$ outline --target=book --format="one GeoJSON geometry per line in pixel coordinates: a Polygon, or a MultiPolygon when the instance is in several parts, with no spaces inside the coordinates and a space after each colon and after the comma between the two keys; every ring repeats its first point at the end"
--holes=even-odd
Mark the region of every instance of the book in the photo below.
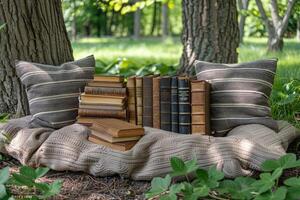
{"type": "Polygon", "coordinates": [[[171,77],[167,76],[163,76],[165,77],[161,77],[160,82],[160,128],[167,131],[171,131],[171,77]]]}
{"type": "Polygon", "coordinates": [[[177,77],[173,76],[171,80],[171,131],[174,132],[178,133],[179,132],[178,119],[179,115],[178,114],[178,81],[177,77]]]}
{"type": "Polygon", "coordinates": [[[126,88],[122,88],[106,87],[96,87],[86,86],[84,90],[85,95],[86,94],[101,95],[116,96],[120,96],[125,97],[127,95],[127,91],[126,88]]]}
{"type": "Polygon", "coordinates": [[[80,95],[80,102],[84,103],[93,104],[101,104],[118,105],[123,105],[125,103],[126,99],[126,97],[112,96],[100,95],[96,95],[86,94],[84,93],[80,95]]]}
{"type": "Polygon", "coordinates": [[[141,77],[136,77],[136,104],[137,120],[137,125],[142,126],[143,126],[143,97],[142,99],[143,91],[143,78],[141,77]]]}
{"type": "Polygon", "coordinates": [[[91,134],[88,138],[89,141],[94,143],[97,144],[105,146],[115,150],[122,151],[127,151],[133,148],[134,146],[137,142],[137,141],[122,142],[116,143],[110,143],[105,141],[92,136],[91,134]]]}
{"type": "Polygon", "coordinates": [[[102,110],[106,110],[111,111],[109,110],[116,111],[120,111],[125,109],[126,108],[126,104],[121,105],[117,105],[103,104],[88,104],[80,102],[79,107],[79,108],[86,109],[91,109],[102,110]]]}
{"type": "Polygon", "coordinates": [[[197,80],[193,80],[192,82],[191,80],[191,104],[192,110],[191,114],[192,122],[192,134],[205,134],[209,135],[210,133],[210,101],[209,103],[210,95],[210,85],[208,82],[204,81],[197,80]]]}
{"type": "Polygon", "coordinates": [[[88,82],[87,85],[87,86],[100,87],[110,87],[121,88],[125,87],[125,86],[124,82],[113,82],[97,81],[90,81],[92,82],[88,82]]]}
{"type": "Polygon", "coordinates": [[[178,106],[179,115],[179,119],[178,117],[179,123],[179,133],[184,134],[190,134],[191,132],[191,115],[190,96],[190,81],[188,77],[178,77],[178,100],[179,108],[178,106]]]}
{"type": "Polygon", "coordinates": [[[90,127],[91,125],[92,127],[92,125],[97,118],[93,117],[86,117],[78,116],[77,119],[77,123],[82,125],[90,127]]]}
{"type": "Polygon", "coordinates": [[[109,134],[114,137],[129,137],[140,136],[144,135],[144,128],[138,126],[130,123],[128,122],[113,118],[98,118],[94,120],[93,121],[93,125],[94,129],[101,132],[105,132],[109,134]]]}
{"type": "Polygon", "coordinates": [[[160,77],[154,77],[153,80],[153,86],[152,90],[153,96],[153,108],[152,106],[153,112],[153,127],[156,128],[160,129],[160,77]]]}
{"type": "Polygon", "coordinates": [[[136,102],[136,83],[135,76],[131,77],[129,77],[127,81],[128,95],[128,102],[129,118],[129,122],[136,125],[137,123],[137,119],[136,102]]]}
{"type": "Polygon", "coordinates": [[[119,83],[124,81],[124,76],[120,76],[108,75],[94,75],[94,81],[105,82],[114,82],[119,83]]]}
{"type": "Polygon", "coordinates": [[[148,75],[150,76],[144,76],[143,79],[143,126],[153,127],[153,93],[152,89],[153,85],[153,75],[148,75]]]}
{"type": "Polygon", "coordinates": [[[113,118],[126,119],[127,117],[127,110],[125,109],[120,111],[108,110],[90,109],[79,108],[78,110],[78,114],[79,116],[96,117],[109,118],[113,118]]]}
{"type": "Polygon", "coordinates": [[[139,140],[142,137],[140,136],[124,137],[114,137],[111,135],[107,133],[102,131],[98,131],[94,126],[94,123],[90,128],[91,132],[90,136],[94,137],[95,138],[99,139],[112,143],[122,142],[135,141],[139,140]]]}

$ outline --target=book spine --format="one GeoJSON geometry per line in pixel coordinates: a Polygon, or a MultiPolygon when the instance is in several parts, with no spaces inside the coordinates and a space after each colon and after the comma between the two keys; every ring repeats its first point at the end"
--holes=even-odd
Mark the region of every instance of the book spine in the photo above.
{"type": "Polygon", "coordinates": [[[142,77],[136,77],[136,103],[137,119],[137,125],[142,126],[143,124],[143,97],[142,99],[143,91],[143,81],[142,77]]]}
{"type": "Polygon", "coordinates": [[[109,118],[113,118],[126,119],[127,114],[126,110],[118,111],[97,110],[93,109],[85,109],[79,108],[78,113],[79,116],[84,117],[96,117],[109,118]]]}
{"type": "Polygon", "coordinates": [[[152,90],[153,96],[153,127],[156,128],[160,129],[160,77],[155,77],[153,80],[153,86],[152,90]]]}
{"type": "Polygon", "coordinates": [[[136,125],[137,123],[137,119],[136,102],[136,81],[135,77],[129,77],[128,80],[127,84],[128,92],[128,102],[129,118],[129,122],[136,125]]]}
{"type": "Polygon", "coordinates": [[[171,78],[169,77],[162,77],[160,80],[160,109],[161,117],[160,128],[167,131],[171,131],[171,78]]]}
{"type": "Polygon", "coordinates": [[[179,133],[184,134],[190,134],[191,132],[191,115],[190,96],[190,82],[188,78],[184,78],[182,77],[178,79],[178,93],[179,113],[179,133]]]}
{"type": "Polygon", "coordinates": [[[153,95],[152,91],[153,83],[153,76],[146,76],[144,77],[143,78],[143,126],[153,127],[153,106],[153,95]]]}
{"type": "Polygon", "coordinates": [[[98,87],[94,87],[86,86],[84,90],[85,94],[100,95],[116,96],[120,96],[125,97],[126,95],[126,88],[112,88],[98,87]]]}
{"type": "Polygon", "coordinates": [[[192,120],[192,134],[203,134],[210,135],[210,101],[209,103],[210,95],[210,86],[208,82],[204,81],[193,81],[191,84],[191,89],[192,103],[191,101],[192,109],[192,116],[191,114],[192,120]]]}
{"type": "Polygon", "coordinates": [[[179,128],[178,121],[179,123],[178,106],[178,81],[177,77],[172,77],[171,82],[171,128],[172,132],[174,132],[178,133],[179,132],[179,128]]]}

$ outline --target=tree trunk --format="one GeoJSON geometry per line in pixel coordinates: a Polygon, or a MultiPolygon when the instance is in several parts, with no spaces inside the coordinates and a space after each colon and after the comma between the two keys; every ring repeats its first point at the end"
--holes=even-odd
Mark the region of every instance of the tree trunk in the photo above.
{"type": "Polygon", "coordinates": [[[157,16],[156,12],[157,14],[157,6],[158,4],[155,0],[153,6],[152,22],[152,23],[150,35],[152,35],[153,37],[156,26],[156,23],[157,19],[156,21],[157,16]]]}
{"type": "Polygon", "coordinates": [[[168,36],[169,34],[169,26],[168,11],[168,4],[166,3],[165,2],[162,6],[162,23],[161,21],[162,25],[161,23],[162,27],[162,35],[164,38],[168,36]]]}
{"type": "Polygon", "coordinates": [[[140,36],[140,27],[141,23],[140,25],[141,21],[140,23],[141,19],[141,11],[142,10],[138,9],[134,12],[134,39],[138,39],[140,36]]]}
{"type": "Polygon", "coordinates": [[[179,69],[178,74],[187,74],[191,75],[193,71],[194,60],[208,61],[222,63],[232,63],[237,62],[238,56],[237,50],[239,42],[238,14],[236,4],[236,0],[183,0],[182,2],[183,18],[182,16],[183,24],[182,42],[183,44],[183,53],[181,59],[181,68],[179,69]]]}
{"type": "Polygon", "coordinates": [[[298,41],[300,41],[300,18],[299,16],[297,23],[297,36],[296,36],[298,41]]]}
{"type": "MultiPolygon", "coordinates": [[[[241,13],[240,16],[239,23],[240,39],[240,43],[243,43],[244,33],[244,29],[247,16],[246,17],[245,13],[241,13]]],[[[249,4],[249,0],[238,0],[238,5],[240,13],[241,12],[247,11],[248,9],[249,4]]]]}
{"type": "Polygon", "coordinates": [[[58,65],[64,62],[73,60],[71,44],[68,38],[64,22],[60,0],[0,0],[0,20],[7,24],[0,32],[0,113],[14,113],[18,116],[29,114],[28,103],[25,91],[20,81],[16,76],[15,69],[14,71],[15,60],[21,60],[58,65]]]}
{"type": "Polygon", "coordinates": [[[77,36],[77,32],[76,21],[76,15],[77,9],[76,0],[73,0],[72,2],[73,6],[72,4],[73,8],[73,12],[72,27],[72,40],[75,41],[77,36]]]}

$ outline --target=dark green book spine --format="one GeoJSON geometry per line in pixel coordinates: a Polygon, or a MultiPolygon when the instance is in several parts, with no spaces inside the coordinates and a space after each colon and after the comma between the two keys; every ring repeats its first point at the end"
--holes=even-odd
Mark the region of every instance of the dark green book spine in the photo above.
{"type": "Polygon", "coordinates": [[[143,79],[143,126],[153,127],[153,89],[152,91],[153,83],[153,76],[144,76],[143,79]]]}
{"type": "Polygon", "coordinates": [[[160,80],[160,111],[161,115],[160,128],[167,131],[171,131],[171,78],[169,77],[162,77],[160,80]]]}
{"type": "Polygon", "coordinates": [[[184,134],[190,134],[191,132],[191,114],[190,95],[190,80],[187,78],[183,77],[179,77],[178,80],[178,93],[179,113],[179,133],[184,134]]]}
{"type": "Polygon", "coordinates": [[[178,133],[179,132],[179,128],[178,121],[179,123],[178,106],[178,82],[177,77],[172,77],[171,82],[171,128],[172,132],[174,132],[178,133]]]}

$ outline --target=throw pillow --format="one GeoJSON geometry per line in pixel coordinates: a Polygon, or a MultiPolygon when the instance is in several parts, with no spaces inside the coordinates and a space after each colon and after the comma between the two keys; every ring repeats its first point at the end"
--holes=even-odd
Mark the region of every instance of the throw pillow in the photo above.
{"type": "Polygon", "coordinates": [[[29,103],[30,112],[32,116],[31,123],[30,122],[31,127],[45,127],[57,129],[75,122],[77,117],[79,100],[78,100],[80,92],[84,91],[84,87],[89,80],[93,79],[95,64],[94,56],[88,56],[88,57],[75,61],[65,63],[59,66],[55,66],[28,62],[24,61],[18,61],[16,64],[16,71],[18,76],[25,87],[29,103]]]}
{"type": "Polygon", "coordinates": [[[277,123],[271,118],[271,110],[269,104],[269,99],[271,92],[277,65],[277,59],[269,59],[245,63],[237,64],[219,64],[200,61],[196,61],[195,66],[196,75],[198,80],[207,80],[211,85],[211,126],[216,136],[223,136],[234,127],[247,124],[262,124],[274,130],[277,130],[277,123]]]}

